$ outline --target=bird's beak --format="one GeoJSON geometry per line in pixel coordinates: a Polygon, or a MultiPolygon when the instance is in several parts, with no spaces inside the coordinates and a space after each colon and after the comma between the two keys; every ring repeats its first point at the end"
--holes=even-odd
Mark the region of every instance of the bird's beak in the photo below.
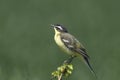
{"type": "Polygon", "coordinates": [[[54,28],[56,26],[52,24],[51,23],[51,27],[54,28]]]}

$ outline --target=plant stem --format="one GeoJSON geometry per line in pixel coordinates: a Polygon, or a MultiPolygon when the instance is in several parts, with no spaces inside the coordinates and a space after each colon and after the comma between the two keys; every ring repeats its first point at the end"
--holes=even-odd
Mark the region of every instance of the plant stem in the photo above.
{"type": "Polygon", "coordinates": [[[59,77],[58,75],[58,80],[62,80],[62,75],[63,75],[62,73],[59,77]]]}

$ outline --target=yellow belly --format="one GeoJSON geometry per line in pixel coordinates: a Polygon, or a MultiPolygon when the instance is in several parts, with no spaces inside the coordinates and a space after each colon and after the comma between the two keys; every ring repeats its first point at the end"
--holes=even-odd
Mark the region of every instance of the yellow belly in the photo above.
{"type": "Polygon", "coordinates": [[[55,35],[54,38],[57,45],[65,52],[70,55],[74,54],[72,51],[67,48],[61,40],[60,36],[59,35],[55,35]]]}

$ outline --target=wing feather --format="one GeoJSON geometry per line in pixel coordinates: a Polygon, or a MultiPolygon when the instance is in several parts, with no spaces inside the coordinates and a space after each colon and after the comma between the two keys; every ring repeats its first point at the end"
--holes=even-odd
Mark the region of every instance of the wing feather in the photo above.
{"type": "Polygon", "coordinates": [[[71,51],[76,52],[80,54],[84,57],[89,58],[89,56],[87,54],[85,49],[82,45],[75,37],[71,35],[66,33],[67,34],[61,34],[61,39],[66,47],[71,50],[71,51]]]}

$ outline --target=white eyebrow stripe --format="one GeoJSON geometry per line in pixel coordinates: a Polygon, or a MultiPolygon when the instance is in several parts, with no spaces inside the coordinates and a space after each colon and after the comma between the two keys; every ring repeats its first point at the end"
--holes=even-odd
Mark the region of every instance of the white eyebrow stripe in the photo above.
{"type": "Polygon", "coordinates": [[[60,26],[56,26],[61,30],[62,30],[64,29],[60,26]]]}

